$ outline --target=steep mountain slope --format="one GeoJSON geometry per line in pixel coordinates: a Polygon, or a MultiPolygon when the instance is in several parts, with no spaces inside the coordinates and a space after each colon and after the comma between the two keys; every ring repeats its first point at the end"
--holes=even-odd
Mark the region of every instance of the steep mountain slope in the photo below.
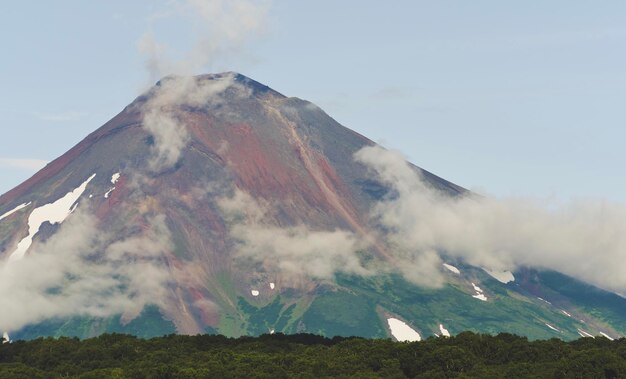
{"type": "MultiPolygon", "coordinates": [[[[375,143],[339,124],[312,103],[283,95],[240,74],[228,73],[187,78],[166,78],[91,135],[21,185],[0,197],[0,251],[4,263],[0,306],[7,314],[0,322],[13,338],[30,338],[42,335],[67,335],[90,336],[110,330],[146,336],[175,332],[191,334],[213,332],[232,336],[276,332],[313,332],[327,335],[400,336],[394,328],[404,322],[423,337],[469,330],[484,332],[508,331],[538,338],[606,333],[615,337],[626,333],[625,299],[594,289],[608,300],[582,295],[580,286],[567,277],[528,269],[515,274],[513,282],[502,283],[482,270],[459,261],[440,268],[445,274],[445,284],[432,287],[417,284],[401,272],[404,262],[385,238],[386,230],[370,212],[380,200],[394,196],[393,190],[373,176],[368,166],[354,159],[357,152],[375,143]]],[[[413,166],[426,185],[449,197],[470,196],[464,189],[413,166]]]]}

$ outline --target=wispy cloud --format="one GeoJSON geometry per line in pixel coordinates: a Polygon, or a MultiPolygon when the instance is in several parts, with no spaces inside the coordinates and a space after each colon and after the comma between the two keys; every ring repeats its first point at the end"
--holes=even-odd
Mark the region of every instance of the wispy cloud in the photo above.
{"type": "Polygon", "coordinates": [[[120,313],[126,321],[137,316],[146,304],[164,305],[169,295],[167,288],[171,280],[168,269],[162,264],[164,255],[171,249],[170,233],[163,215],[145,216],[146,230],[121,239],[115,234],[103,232],[98,220],[87,210],[78,209],[60,228],[58,233],[45,242],[37,244],[23,259],[11,262],[5,261],[0,262],[0,314],[0,330],[9,331],[18,330],[26,325],[57,317],[83,316],[106,317],[120,313]]]}
{"type": "Polygon", "coordinates": [[[284,281],[293,284],[301,280],[318,279],[332,280],[337,271],[366,275],[371,273],[364,265],[359,252],[367,247],[367,243],[349,231],[340,229],[326,230],[316,230],[304,224],[288,227],[281,227],[272,222],[272,217],[268,217],[271,206],[261,200],[255,199],[247,193],[237,189],[232,196],[218,199],[218,204],[229,223],[231,235],[236,240],[235,259],[240,264],[250,264],[257,269],[261,266],[271,274],[279,274],[284,281]]]}
{"type": "MultiPolygon", "coordinates": [[[[154,153],[148,162],[150,169],[157,172],[171,167],[178,161],[189,140],[189,136],[185,124],[179,120],[178,108],[185,105],[190,106],[200,106],[208,102],[219,102],[224,91],[230,87],[242,87],[235,84],[234,75],[226,75],[212,80],[199,80],[193,77],[170,77],[162,81],[160,86],[152,90],[150,99],[143,105],[143,126],[154,138],[154,153]]],[[[239,92],[243,93],[243,89],[239,92]]]]}
{"type": "Polygon", "coordinates": [[[626,36],[626,28],[607,28],[601,28],[578,30],[562,30],[544,33],[536,33],[509,37],[503,36],[503,41],[514,43],[524,47],[549,47],[578,44],[583,43],[595,43],[615,39],[620,40],[626,36]]]}
{"type": "Polygon", "coordinates": [[[178,117],[177,109],[181,106],[198,106],[217,101],[224,91],[235,84],[233,75],[227,75],[208,81],[200,81],[190,77],[226,58],[241,54],[246,44],[259,35],[264,28],[269,1],[233,0],[186,0],[170,3],[170,8],[155,13],[151,16],[152,24],[169,17],[184,16],[194,27],[190,39],[193,43],[190,49],[177,56],[172,54],[173,49],[163,42],[158,40],[152,32],[146,32],[138,42],[138,50],[144,57],[146,69],[152,81],[168,76],[167,80],[161,80],[161,86],[152,90],[150,100],[143,106],[143,126],[154,138],[154,154],[149,163],[149,168],[154,171],[158,171],[169,168],[178,161],[189,140],[189,136],[185,125],[178,117]],[[185,75],[182,77],[173,77],[168,75],[185,75]]]}
{"type": "Polygon", "coordinates": [[[31,159],[9,158],[0,158],[0,168],[20,169],[23,170],[35,171],[40,169],[44,167],[49,161],[38,159],[31,159]]]}
{"type": "Polygon", "coordinates": [[[152,81],[159,79],[167,75],[192,75],[197,73],[233,57],[239,57],[245,52],[244,47],[252,40],[262,34],[266,24],[267,13],[270,5],[270,1],[232,0],[187,0],[171,2],[169,9],[157,11],[150,18],[152,23],[156,24],[161,20],[173,17],[184,17],[192,27],[192,33],[189,38],[193,46],[187,51],[175,54],[176,49],[163,42],[158,40],[154,33],[150,31],[145,33],[140,39],[137,46],[145,61],[145,66],[150,75],[152,81]]]}
{"type": "Polygon", "coordinates": [[[77,111],[65,111],[63,112],[39,112],[34,115],[39,119],[45,121],[57,122],[76,121],[81,119],[87,116],[87,112],[77,111]]]}
{"type": "Polygon", "coordinates": [[[622,41],[626,35],[626,28],[621,28],[607,27],[605,28],[591,28],[579,30],[563,30],[541,31],[522,33],[503,33],[495,35],[492,33],[480,35],[468,35],[462,38],[429,39],[427,43],[435,45],[440,49],[460,49],[474,51],[520,51],[525,51],[539,49],[549,49],[574,46],[604,43],[610,41],[622,41]]]}
{"type": "Polygon", "coordinates": [[[376,100],[396,100],[401,99],[410,98],[415,96],[415,91],[410,88],[394,86],[387,86],[380,89],[370,94],[369,98],[376,100]]]}
{"type": "Polygon", "coordinates": [[[497,270],[512,270],[524,266],[555,270],[606,289],[622,293],[626,290],[626,279],[622,262],[626,261],[626,205],[599,201],[576,201],[558,206],[534,199],[473,197],[450,198],[432,189],[406,161],[401,155],[378,147],[366,147],[356,154],[357,160],[369,167],[378,178],[393,189],[394,196],[380,203],[374,208],[373,217],[390,232],[389,238],[403,273],[414,282],[425,285],[442,283],[440,254],[456,257],[472,265],[497,270]]]}

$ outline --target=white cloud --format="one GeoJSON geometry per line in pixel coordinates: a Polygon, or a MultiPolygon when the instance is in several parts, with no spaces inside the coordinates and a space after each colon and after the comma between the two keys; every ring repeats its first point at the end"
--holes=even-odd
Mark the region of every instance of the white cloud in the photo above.
{"type": "Polygon", "coordinates": [[[198,107],[210,103],[214,105],[222,102],[222,96],[228,88],[235,87],[236,94],[244,96],[248,95],[247,91],[235,82],[235,77],[231,73],[211,79],[201,79],[194,77],[170,77],[161,81],[161,85],[151,91],[149,99],[143,106],[143,126],[154,138],[154,154],[148,162],[150,170],[159,171],[173,166],[179,159],[190,138],[184,120],[184,115],[179,109],[183,106],[191,106],[198,107]]]}
{"type": "Polygon", "coordinates": [[[376,147],[367,147],[356,153],[356,159],[370,168],[380,180],[392,188],[397,196],[385,200],[374,208],[373,217],[391,231],[390,239],[399,257],[403,271],[419,270],[413,281],[423,284],[442,282],[438,252],[463,259],[470,264],[495,270],[513,270],[521,265],[555,270],[609,290],[623,293],[626,289],[626,272],[623,264],[626,260],[626,205],[600,201],[575,201],[562,206],[552,206],[548,202],[519,198],[499,199],[471,196],[452,198],[429,187],[399,154],[376,147]]]}
{"type": "Polygon", "coordinates": [[[35,171],[39,170],[45,166],[48,162],[48,161],[37,159],[31,159],[9,158],[0,158],[0,167],[14,169],[19,169],[24,170],[35,171]]]}
{"type": "Polygon", "coordinates": [[[137,45],[140,53],[144,56],[145,66],[153,81],[167,75],[193,75],[235,56],[241,56],[247,43],[263,34],[270,2],[262,0],[257,1],[247,0],[187,0],[171,2],[169,9],[156,12],[151,19],[155,25],[164,19],[175,17],[184,17],[192,30],[188,40],[192,41],[191,49],[176,56],[172,52],[177,50],[158,40],[154,33],[148,32],[141,37],[137,45]]]}
{"type": "Polygon", "coordinates": [[[387,86],[380,89],[370,94],[370,99],[377,100],[390,100],[395,101],[397,100],[410,98],[414,97],[414,90],[410,88],[395,86],[387,86]]]}
{"type": "Polygon", "coordinates": [[[230,222],[230,234],[237,242],[235,254],[239,262],[252,262],[252,267],[261,263],[265,270],[280,275],[285,280],[292,283],[313,278],[332,280],[337,271],[365,275],[371,274],[370,270],[364,267],[359,256],[359,251],[367,248],[367,244],[350,231],[338,229],[330,230],[315,230],[302,224],[289,227],[282,227],[274,224],[268,216],[270,205],[254,200],[249,194],[237,189],[233,196],[219,199],[218,204],[230,222]]]}
{"type": "Polygon", "coordinates": [[[65,111],[67,112],[47,113],[36,113],[36,117],[44,121],[58,122],[73,121],[79,120],[87,116],[87,112],[71,111],[65,111]]]}
{"type": "Polygon", "coordinates": [[[122,313],[127,321],[136,316],[146,304],[164,305],[168,296],[167,286],[170,281],[170,274],[163,262],[163,255],[171,249],[170,235],[163,216],[153,216],[146,219],[147,228],[142,233],[119,240],[118,236],[103,232],[99,227],[97,219],[80,208],[62,225],[57,233],[44,243],[34,244],[28,255],[18,261],[0,263],[0,330],[7,331],[18,330],[26,325],[57,317],[83,316],[106,317],[122,313]]]}
{"type": "Polygon", "coordinates": [[[189,136],[185,125],[179,116],[178,108],[183,105],[200,106],[210,102],[220,102],[219,96],[225,89],[235,84],[233,75],[227,75],[217,80],[199,81],[189,75],[194,75],[223,60],[241,53],[247,42],[259,36],[264,28],[269,2],[265,1],[235,0],[188,0],[171,2],[169,9],[154,14],[151,18],[153,23],[175,16],[184,17],[187,23],[192,26],[192,34],[189,38],[193,41],[190,49],[179,56],[172,56],[170,46],[157,40],[154,34],[150,32],[144,34],[137,44],[139,51],[145,58],[145,66],[152,81],[168,76],[158,88],[153,89],[149,100],[145,105],[143,111],[143,125],[155,138],[155,154],[149,163],[150,169],[157,171],[169,168],[177,162],[189,140],[189,136]],[[181,77],[174,77],[170,75],[184,75],[181,77]]]}

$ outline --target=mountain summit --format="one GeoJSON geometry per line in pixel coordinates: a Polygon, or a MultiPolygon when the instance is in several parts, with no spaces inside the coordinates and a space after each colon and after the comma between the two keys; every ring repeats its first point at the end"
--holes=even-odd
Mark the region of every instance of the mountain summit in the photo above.
{"type": "MultiPolygon", "coordinates": [[[[434,334],[446,335],[464,330],[521,333],[533,338],[556,336],[564,338],[604,333],[616,337],[625,333],[626,300],[558,273],[527,268],[515,273],[483,269],[457,259],[447,259],[445,251],[418,256],[385,236],[393,231],[376,210],[384,202],[400,195],[384,178],[397,176],[378,165],[397,163],[372,141],[339,124],[313,103],[282,94],[240,74],[230,72],[192,77],[166,77],[125,108],[122,112],[21,185],[0,197],[0,252],[3,262],[0,284],[0,327],[14,339],[50,335],[89,336],[112,330],[148,336],[175,332],[189,334],[209,332],[233,336],[280,332],[305,332],[414,340],[434,334]]],[[[472,195],[468,191],[417,167],[402,162],[420,181],[420,188],[450,199],[472,195]]]]}

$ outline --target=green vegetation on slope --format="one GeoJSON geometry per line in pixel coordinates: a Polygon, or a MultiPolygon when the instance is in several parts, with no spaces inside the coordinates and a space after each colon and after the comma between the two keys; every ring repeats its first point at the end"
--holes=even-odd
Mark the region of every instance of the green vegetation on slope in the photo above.
{"type": "Polygon", "coordinates": [[[128,323],[125,324],[121,322],[121,316],[117,316],[106,318],[84,317],[74,317],[67,319],[54,319],[27,326],[18,332],[10,334],[12,339],[18,339],[27,340],[42,337],[55,337],[66,336],[82,338],[86,338],[95,336],[105,333],[122,333],[131,334],[143,338],[148,338],[166,335],[176,332],[175,325],[170,321],[163,318],[157,306],[149,305],[144,308],[140,315],[128,323]]]}
{"type": "MultiPolygon", "coordinates": [[[[481,288],[488,292],[489,301],[485,302],[472,297],[469,291],[471,287],[469,283],[461,282],[448,284],[440,288],[429,288],[419,287],[408,282],[399,275],[380,276],[367,278],[356,276],[338,275],[336,279],[338,285],[353,292],[355,298],[360,299],[360,303],[375,304],[389,314],[399,316],[417,328],[423,337],[439,332],[438,326],[441,322],[453,334],[465,331],[495,334],[503,332],[512,332],[526,336],[531,339],[542,339],[556,337],[568,340],[578,338],[577,328],[585,328],[584,324],[561,313],[517,294],[512,288],[487,278],[481,288]],[[550,329],[545,323],[559,327],[560,333],[550,329]]],[[[328,336],[334,336],[325,329],[317,331],[307,328],[306,332],[319,333],[328,336]]],[[[364,311],[365,307],[350,307],[352,314],[359,314],[364,311]]],[[[327,307],[319,313],[331,313],[334,307],[327,307]]],[[[354,335],[377,337],[378,335],[355,333],[354,335]]],[[[349,317],[342,317],[343,323],[348,323],[349,317]]],[[[373,320],[370,329],[376,327],[373,320]]]]}
{"type": "Polygon", "coordinates": [[[544,289],[548,289],[553,291],[554,297],[559,298],[563,298],[584,312],[598,319],[606,322],[619,328],[626,328],[626,322],[624,318],[626,314],[626,301],[621,297],[613,293],[605,291],[578,280],[554,271],[539,271],[536,276],[536,282],[541,284],[544,289]]]}
{"type": "Polygon", "coordinates": [[[359,336],[371,338],[378,338],[385,337],[386,333],[376,312],[376,303],[365,297],[360,296],[344,291],[328,291],[317,296],[302,318],[302,322],[308,332],[330,336],[359,336]]]}
{"type": "Polygon", "coordinates": [[[146,340],[127,335],[109,334],[82,341],[77,338],[42,338],[26,342],[20,341],[0,346],[0,378],[56,378],[61,377],[84,378],[203,378],[211,377],[228,378],[318,378],[322,377],[405,378],[505,377],[509,378],[600,377],[613,378],[626,377],[626,339],[611,341],[604,338],[587,338],[569,342],[556,339],[535,341],[509,334],[494,336],[465,332],[451,338],[430,338],[422,342],[400,343],[384,340],[336,337],[332,339],[306,334],[286,336],[281,334],[231,339],[221,336],[182,336],[172,335],[146,340]]]}
{"type": "MultiPolygon", "coordinates": [[[[540,273],[527,280],[526,286],[541,290],[539,295],[551,299],[553,303],[541,300],[517,283],[503,284],[491,278],[481,270],[463,267],[464,276],[451,276],[450,282],[440,288],[419,287],[394,274],[363,277],[338,273],[333,283],[324,283],[304,294],[288,288],[277,291],[273,296],[248,298],[238,293],[227,273],[219,273],[210,284],[220,311],[219,324],[204,327],[203,332],[222,334],[231,337],[256,336],[273,331],[286,334],[311,333],[328,337],[339,336],[357,336],[369,338],[384,338],[390,336],[386,318],[394,317],[404,320],[424,338],[440,333],[440,323],[453,335],[463,331],[494,334],[508,332],[526,336],[531,340],[557,338],[571,340],[579,338],[579,330],[594,335],[604,332],[613,337],[623,336],[625,328],[626,301],[619,296],[602,291],[558,274],[540,273]],[[473,297],[472,282],[478,283],[489,299],[485,302],[473,297]]],[[[105,318],[77,317],[44,321],[10,333],[12,339],[33,339],[41,336],[90,338],[103,333],[126,333],[148,338],[175,333],[174,324],[163,317],[156,306],[149,306],[139,317],[124,325],[120,321],[120,316],[105,318]]]]}

